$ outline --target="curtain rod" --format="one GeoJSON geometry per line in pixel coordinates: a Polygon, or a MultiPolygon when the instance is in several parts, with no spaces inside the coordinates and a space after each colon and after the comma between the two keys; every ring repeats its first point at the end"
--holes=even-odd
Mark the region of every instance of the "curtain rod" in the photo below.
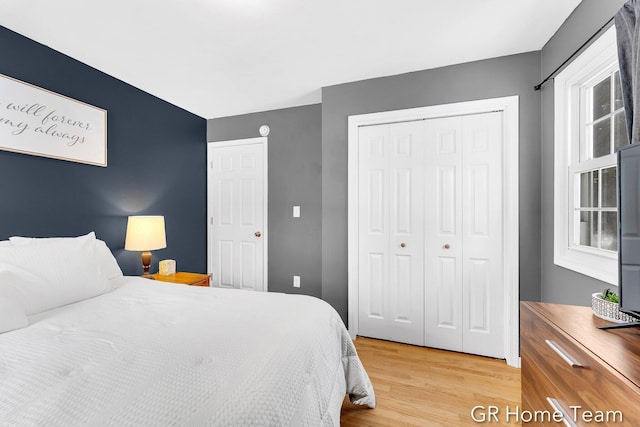
{"type": "Polygon", "coordinates": [[[560,70],[579,53],[596,37],[606,28],[611,24],[615,17],[615,16],[611,18],[599,29],[585,42],[575,51],[559,66],[551,73],[539,84],[534,86],[534,90],[536,91],[540,90],[545,83],[549,80],[555,77],[556,73],[560,70]]]}

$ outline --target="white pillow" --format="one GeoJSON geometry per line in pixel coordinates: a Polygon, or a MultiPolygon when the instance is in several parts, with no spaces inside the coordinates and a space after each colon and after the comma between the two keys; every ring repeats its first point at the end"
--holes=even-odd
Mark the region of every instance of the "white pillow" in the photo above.
{"type": "Polygon", "coordinates": [[[13,298],[6,296],[0,295],[0,333],[2,333],[25,327],[29,325],[27,317],[23,307],[13,298]]]}
{"type": "Polygon", "coordinates": [[[8,246],[11,245],[11,244],[10,240],[4,240],[0,241],[0,247],[4,246],[8,246]]]}
{"type": "Polygon", "coordinates": [[[96,254],[95,237],[87,235],[85,238],[75,239],[72,243],[67,240],[57,242],[52,240],[45,244],[20,244],[7,247],[0,247],[0,291],[4,288],[15,294],[18,301],[25,309],[27,316],[57,307],[89,298],[111,291],[113,287],[102,273],[96,254]]]}
{"type": "Polygon", "coordinates": [[[10,237],[10,243],[16,245],[44,244],[47,245],[71,244],[69,245],[81,244],[87,240],[91,240],[95,241],[95,253],[99,263],[101,272],[107,279],[111,279],[124,276],[115,258],[103,240],[96,239],[94,231],[85,235],[77,237],[63,237],[41,238],[33,238],[16,236],[10,237]]]}
{"type": "Polygon", "coordinates": [[[10,237],[9,240],[11,244],[20,246],[32,244],[81,244],[87,241],[95,241],[96,239],[95,232],[90,232],[88,234],[76,237],[58,237],[42,238],[38,238],[15,236],[10,237]]]}
{"type": "Polygon", "coordinates": [[[107,279],[113,279],[117,277],[122,277],[123,273],[111,251],[103,240],[96,239],[95,245],[96,257],[98,261],[100,266],[101,272],[107,279]]]}

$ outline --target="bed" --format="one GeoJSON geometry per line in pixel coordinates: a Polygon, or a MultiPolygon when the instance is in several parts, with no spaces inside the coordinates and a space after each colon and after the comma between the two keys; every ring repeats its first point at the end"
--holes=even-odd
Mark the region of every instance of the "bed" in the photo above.
{"type": "Polygon", "coordinates": [[[314,297],[177,285],[123,275],[104,243],[89,235],[74,239],[15,239],[11,242],[0,242],[0,332],[0,373],[0,426],[337,426],[345,393],[356,404],[375,407],[375,396],[370,382],[340,317],[328,304],[314,297]],[[88,276],[98,283],[96,291],[86,292],[88,276]],[[40,259],[37,270],[27,260],[40,259]]]}

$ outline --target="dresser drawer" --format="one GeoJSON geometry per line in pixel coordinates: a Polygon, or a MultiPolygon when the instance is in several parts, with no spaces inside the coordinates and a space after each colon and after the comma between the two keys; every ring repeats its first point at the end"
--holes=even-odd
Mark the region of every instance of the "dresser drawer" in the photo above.
{"type": "MultiPolygon", "coordinates": [[[[546,401],[546,397],[558,395],[556,390],[549,392],[546,388],[551,385],[546,381],[539,382],[537,378],[532,377],[533,372],[527,369],[522,369],[522,376],[521,380],[522,386],[522,396],[521,401],[522,409],[522,413],[534,413],[542,411],[548,411],[548,412],[536,417],[535,421],[531,421],[527,423],[522,423],[522,425],[533,425],[542,427],[549,426],[558,427],[559,424],[554,421],[549,419],[552,415],[554,411],[546,401]]],[[[524,368],[524,358],[522,366],[524,368]]]]}
{"type": "MultiPolygon", "coordinates": [[[[539,405],[543,401],[547,403],[541,410],[552,410],[546,398],[555,398],[573,418],[574,413],[570,406],[580,406],[577,410],[578,420],[577,425],[593,425],[580,420],[581,415],[588,411],[594,412],[623,411],[623,425],[640,425],[640,416],[637,409],[640,404],[640,395],[637,388],[617,372],[547,320],[537,315],[526,306],[521,312],[522,393],[533,404],[539,405]]],[[[622,425],[613,422],[609,425],[622,425]]],[[[597,425],[608,425],[606,422],[597,425]]]]}
{"type": "MultiPolygon", "coordinates": [[[[521,379],[523,410],[531,413],[538,414],[532,424],[538,426],[556,426],[561,425],[553,418],[556,410],[560,410],[572,423],[578,414],[574,414],[572,406],[580,406],[587,409],[578,396],[571,391],[561,390],[556,386],[557,376],[549,377],[545,369],[537,363],[538,359],[530,356],[536,352],[523,343],[522,348],[521,379]],[[552,406],[548,399],[554,399],[556,407],[552,406]]],[[[567,425],[582,425],[579,420],[573,424],[569,423],[567,425]]]]}

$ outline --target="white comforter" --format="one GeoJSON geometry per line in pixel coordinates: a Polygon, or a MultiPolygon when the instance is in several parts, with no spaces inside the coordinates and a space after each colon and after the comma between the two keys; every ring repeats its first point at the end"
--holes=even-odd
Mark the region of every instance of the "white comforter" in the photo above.
{"type": "Polygon", "coordinates": [[[339,316],[327,303],[312,297],[177,285],[130,277],[113,292],[34,316],[29,327],[0,335],[0,426],[275,426],[338,425],[342,400],[347,391],[355,403],[376,406],[372,387],[339,316]]]}

